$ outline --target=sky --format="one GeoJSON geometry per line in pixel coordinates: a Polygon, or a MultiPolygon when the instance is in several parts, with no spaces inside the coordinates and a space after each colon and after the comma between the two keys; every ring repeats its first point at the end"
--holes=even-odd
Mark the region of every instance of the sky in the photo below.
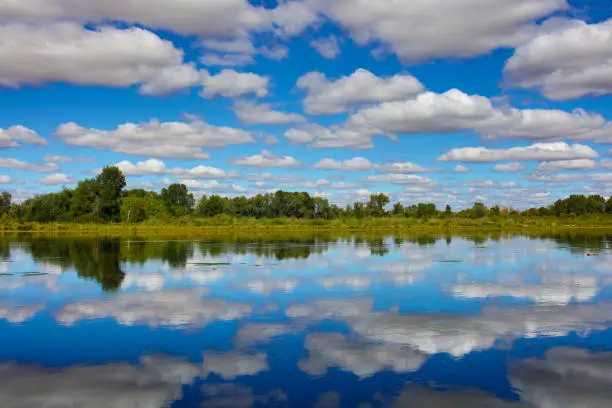
{"type": "Polygon", "coordinates": [[[406,205],[424,201],[465,209],[476,201],[518,208],[547,205],[572,193],[612,195],[612,6],[608,0],[252,0],[86,0],[0,0],[0,190],[9,191],[18,202],[35,195],[74,187],[79,180],[92,177],[104,166],[116,165],[126,174],[129,188],[144,188],[157,191],[174,182],[185,183],[194,194],[253,195],[281,190],[310,192],[343,206],[381,192],[406,205]]]}

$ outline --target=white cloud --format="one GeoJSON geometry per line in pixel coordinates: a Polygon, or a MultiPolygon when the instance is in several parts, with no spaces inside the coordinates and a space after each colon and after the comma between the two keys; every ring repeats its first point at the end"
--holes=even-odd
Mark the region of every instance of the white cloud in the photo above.
{"type": "Polygon", "coordinates": [[[201,93],[202,97],[209,99],[213,98],[219,95],[228,98],[234,98],[240,96],[252,94],[257,97],[264,97],[268,95],[269,78],[252,73],[240,73],[229,69],[225,69],[215,75],[203,75],[203,82],[204,88],[201,93]]]}
{"type": "Polygon", "coordinates": [[[230,184],[220,183],[216,180],[205,181],[203,182],[198,180],[192,179],[182,179],[181,182],[191,189],[198,189],[202,190],[215,192],[236,193],[244,193],[248,191],[248,189],[244,187],[237,184],[230,184]]]}
{"type": "Polygon", "coordinates": [[[388,173],[415,173],[428,172],[431,170],[411,162],[394,162],[396,163],[391,163],[383,165],[379,167],[378,171],[388,173]]]}
{"type": "Polygon", "coordinates": [[[587,95],[599,95],[612,93],[612,51],[609,46],[612,36],[612,19],[596,24],[589,24],[583,21],[573,20],[564,22],[533,38],[527,43],[518,47],[515,53],[507,62],[504,72],[508,82],[519,87],[539,89],[547,98],[558,100],[576,98],[587,95]]]}
{"type": "Polygon", "coordinates": [[[19,142],[41,145],[46,145],[48,144],[47,140],[39,136],[35,131],[20,125],[16,125],[5,129],[0,128],[0,149],[20,147],[19,142]]]}
{"type": "Polygon", "coordinates": [[[182,387],[191,384],[199,374],[200,369],[193,364],[181,359],[158,355],[141,357],[138,365],[119,362],[93,366],[72,366],[64,368],[45,368],[29,365],[3,364],[0,368],[0,393],[3,407],[9,408],[51,406],[74,407],[78,406],[97,407],[119,407],[134,408],[143,406],[152,407],[163,407],[173,401],[182,397],[182,387]],[[36,387],[32,388],[32,383],[37,383],[36,387]]]}
{"type": "Polygon", "coordinates": [[[500,138],[509,138],[538,140],[568,138],[578,140],[605,140],[612,137],[612,128],[601,115],[588,113],[579,109],[571,113],[559,110],[523,110],[511,108],[496,108],[488,98],[478,95],[469,95],[457,89],[453,89],[441,94],[430,92],[424,92],[411,99],[381,103],[374,107],[365,108],[350,117],[346,127],[350,129],[359,129],[366,134],[395,134],[451,133],[462,131],[474,131],[489,139],[500,138]]]}
{"type": "Polygon", "coordinates": [[[245,54],[226,54],[208,53],[200,58],[201,63],[208,66],[219,66],[224,67],[243,66],[248,65],[254,63],[254,59],[253,56],[245,54]]]}
{"type": "Polygon", "coordinates": [[[228,321],[240,319],[251,314],[252,306],[247,304],[231,303],[217,299],[202,299],[205,290],[166,290],[154,292],[131,292],[121,293],[108,300],[75,302],[66,304],[56,315],[57,321],[68,326],[82,320],[113,318],[120,324],[125,326],[146,325],[153,327],[165,326],[170,327],[200,327],[216,321],[228,321]]]}
{"type": "Polygon", "coordinates": [[[299,361],[299,369],[313,376],[323,376],[329,368],[336,367],[344,371],[351,372],[362,378],[368,377],[384,370],[391,370],[401,374],[418,370],[426,359],[425,355],[393,345],[370,343],[349,340],[344,334],[336,333],[313,333],[306,336],[305,347],[308,351],[309,357],[299,361]]]}
{"type": "Polygon", "coordinates": [[[29,320],[42,310],[45,308],[46,304],[15,304],[4,302],[0,302],[0,319],[4,319],[11,323],[22,323],[29,320]]]}
{"type": "Polygon", "coordinates": [[[60,173],[56,173],[49,175],[39,179],[38,182],[42,184],[49,185],[64,185],[76,183],[76,180],[72,177],[68,175],[60,173]]]}
{"type": "Polygon", "coordinates": [[[317,301],[303,305],[293,305],[286,310],[286,315],[299,324],[327,319],[345,321],[352,333],[361,337],[365,341],[381,344],[403,346],[410,350],[418,351],[427,354],[447,353],[455,357],[461,357],[474,351],[487,350],[494,346],[498,339],[530,338],[546,336],[563,337],[571,332],[586,333],[590,331],[608,329],[611,313],[608,304],[573,304],[562,306],[551,304],[541,304],[529,306],[518,306],[509,308],[487,307],[475,316],[439,314],[410,314],[402,315],[390,312],[373,312],[371,301],[355,299],[342,301],[317,301]]]}
{"type": "Polygon", "coordinates": [[[182,34],[194,34],[204,37],[242,37],[251,30],[264,29],[271,24],[271,13],[262,8],[253,6],[246,0],[208,0],[203,2],[187,0],[158,0],[153,3],[145,0],[108,0],[102,5],[76,0],[37,0],[36,5],[14,2],[0,4],[0,16],[10,21],[39,22],[62,20],[85,22],[121,21],[131,23],[138,23],[146,26],[173,31],[182,34]]]}
{"type": "Polygon", "coordinates": [[[235,101],[232,109],[241,122],[248,125],[257,124],[287,124],[304,122],[305,118],[299,114],[295,113],[289,113],[273,110],[271,104],[267,103],[257,103],[245,100],[241,100],[239,101],[235,101]]]}
{"type": "Polygon", "coordinates": [[[358,44],[387,44],[403,61],[412,61],[442,57],[469,57],[487,53],[492,50],[503,47],[514,47],[533,37],[540,29],[535,25],[536,21],[568,6],[566,0],[477,0],[466,3],[449,0],[438,0],[423,2],[411,2],[396,0],[390,2],[366,2],[358,0],[309,0],[311,7],[341,24],[358,44]]]}
{"type": "Polygon", "coordinates": [[[477,299],[499,297],[528,298],[538,303],[543,303],[563,305],[569,304],[572,300],[576,302],[583,302],[591,300],[598,294],[599,288],[596,277],[592,276],[578,276],[564,275],[556,276],[546,276],[543,282],[539,284],[521,284],[515,285],[485,284],[472,284],[456,285],[450,288],[451,293],[455,296],[461,298],[477,299]]]}
{"type": "Polygon", "coordinates": [[[200,81],[200,73],[192,65],[183,63],[183,52],[175,48],[171,42],[163,40],[153,33],[136,27],[121,29],[106,26],[91,31],[75,23],[56,23],[47,25],[26,25],[16,24],[0,25],[0,84],[12,87],[18,87],[24,84],[35,84],[60,81],[81,85],[101,85],[118,87],[141,86],[140,91],[146,94],[160,94],[198,85],[200,81]]]}
{"type": "Polygon", "coordinates": [[[464,186],[472,187],[477,188],[515,188],[519,185],[515,182],[505,182],[497,183],[491,180],[474,180],[464,184],[464,186]]]}
{"type": "Polygon", "coordinates": [[[299,78],[296,86],[307,90],[308,94],[304,101],[304,111],[310,114],[330,114],[343,112],[356,105],[370,103],[394,101],[415,95],[424,89],[423,85],[413,76],[406,74],[399,74],[392,77],[378,77],[365,69],[359,69],[352,74],[333,81],[328,80],[321,72],[311,72],[299,78]]]}
{"type": "Polygon", "coordinates": [[[584,349],[565,347],[556,347],[547,351],[543,358],[535,359],[528,359],[513,363],[510,367],[509,378],[513,387],[521,390],[521,400],[530,407],[543,408],[559,406],[574,407],[603,408],[608,406],[612,396],[611,388],[612,384],[609,373],[612,368],[612,352],[594,352],[584,349]]]}
{"type": "Polygon", "coordinates": [[[59,155],[46,155],[42,158],[45,162],[54,163],[62,163],[85,162],[90,162],[94,160],[90,159],[81,157],[70,157],[59,155]]]}
{"type": "Polygon", "coordinates": [[[310,44],[317,52],[327,59],[334,59],[340,54],[340,50],[338,38],[334,35],[324,38],[319,38],[311,41],[310,44]]]}
{"type": "Polygon", "coordinates": [[[374,164],[367,159],[362,157],[355,157],[355,158],[339,161],[329,158],[323,159],[311,167],[316,169],[327,170],[357,171],[367,171],[378,166],[374,164]]]}
{"type": "Polygon", "coordinates": [[[58,171],[59,167],[55,163],[33,164],[28,163],[23,161],[12,158],[0,158],[0,168],[11,168],[24,170],[36,172],[51,172],[58,171]]]}
{"type": "Polygon", "coordinates": [[[346,128],[329,129],[316,124],[307,124],[299,128],[293,128],[284,133],[284,137],[294,144],[309,144],[309,147],[318,148],[343,148],[366,149],[370,149],[374,147],[371,136],[360,132],[359,130],[345,129],[346,128]]]}
{"type": "Polygon", "coordinates": [[[218,148],[236,144],[246,144],[255,142],[250,133],[240,129],[215,126],[200,120],[189,122],[161,122],[154,120],[141,124],[127,123],[120,125],[114,130],[108,131],[82,127],[74,123],[61,124],[56,131],[56,135],[68,143],[73,145],[97,148],[103,148],[122,153],[143,156],[185,158],[208,158],[209,154],[203,152],[201,148],[218,148]]]}
{"type": "Polygon", "coordinates": [[[250,156],[246,156],[239,158],[231,159],[230,163],[237,166],[256,167],[296,167],[301,166],[301,163],[291,156],[277,156],[271,152],[264,150],[259,154],[250,156]]]}
{"type": "Polygon", "coordinates": [[[223,170],[213,167],[199,165],[190,169],[176,168],[168,169],[166,165],[163,161],[156,159],[148,159],[134,164],[129,161],[122,161],[114,165],[118,167],[126,176],[156,175],[163,175],[167,174],[183,178],[193,178],[197,179],[216,178],[224,178],[228,174],[223,170]]]}
{"type": "Polygon", "coordinates": [[[149,159],[145,161],[137,162],[135,165],[128,161],[122,161],[115,164],[125,175],[130,176],[135,176],[155,174],[165,174],[167,171],[165,163],[163,161],[155,159],[149,159]]]}
{"type": "Polygon", "coordinates": [[[400,184],[423,185],[427,185],[436,184],[433,180],[427,177],[418,175],[410,174],[399,174],[389,173],[391,174],[371,175],[366,177],[362,179],[363,182],[370,183],[385,183],[400,184]]]}
{"type": "Polygon", "coordinates": [[[453,169],[453,172],[458,173],[467,173],[471,170],[465,166],[460,164],[453,169]]]}
{"type": "Polygon", "coordinates": [[[493,171],[496,172],[519,172],[526,169],[524,165],[522,163],[518,162],[510,162],[512,163],[500,164],[499,164],[493,167],[493,171]]]}
{"type": "Polygon", "coordinates": [[[598,154],[590,147],[585,145],[577,144],[570,145],[563,142],[557,142],[555,143],[538,143],[524,147],[514,147],[506,149],[490,149],[483,147],[476,147],[456,148],[438,158],[439,161],[483,162],[490,162],[514,160],[521,161],[537,161],[560,160],[588,159],[598,157],[598,154]]]}
{"type": "Polygon", "coordinates": [[[13,181],[8,175],[0,174],[0,184],[9,184],[13,183],[13,181]]]}
{"type": "Polygon", "coordinates": [[[593,169],[597,166],[597,162],[593,160],[589,159],[578,159],[576,160],[563,160],[547,162],[543,162],[537,167],[537,171],[544,172],[553,172],[567,170],[589,170],[593,169]]]}
{"type": "Polygon", "coordinates": [[[269,368],[266,354],[261,353],[255,354],[249,354],[236,351],[231,351],[227,353],[213,352],[207,352],[203,353],[204,361],[203,365],[204,371],[203,376],[205,377],[210,373],[215,373],[225,380],[234,380],[239,376],[252,376],[264,371],[268,371],[269,368]]]}

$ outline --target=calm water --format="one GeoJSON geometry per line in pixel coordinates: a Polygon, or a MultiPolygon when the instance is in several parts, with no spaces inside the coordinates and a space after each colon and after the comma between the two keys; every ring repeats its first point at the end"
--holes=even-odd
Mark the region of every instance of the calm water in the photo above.
{"type": "Polygon", "coordinates": [[[48,239],[24,237],[0,238],[0,408],[130,407],[387,407],[581,407],[612,408],[612,236],[601,235],[542,237],[365,237],[343,238],[179,240],[123,239],[48,239]]]}

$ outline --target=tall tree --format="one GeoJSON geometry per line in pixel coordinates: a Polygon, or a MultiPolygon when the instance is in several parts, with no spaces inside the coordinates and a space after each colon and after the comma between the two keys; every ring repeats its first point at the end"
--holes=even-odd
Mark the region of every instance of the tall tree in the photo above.
{"type": "Polygon", "coordinates": [[[123,189],[126,185],[126,180],[124,175],[118,167],[110,166],[103,169],[101,173],[97,176],[96,181],[99,186],[100,208],[101,216],[107,220],[117,221],[120,219],[121,207],[120,197],[121,198],[123,189]]]}
{"type": "Polygon", "coordinates": [[[189,193],[187,187],[183,184],[175,183],[162,190],[161,195],[162,199],[168,208],[171,214],[177,216],[182,216],[190,213],[194,205],[194,199],[193,195],[189,193]]]}
{"type": "Polygon", "coordinates": [[[5,191],[0,194],[0,216],[7,214],[8,214],[12,201],[12,195],[8,192],[5,191]]]}

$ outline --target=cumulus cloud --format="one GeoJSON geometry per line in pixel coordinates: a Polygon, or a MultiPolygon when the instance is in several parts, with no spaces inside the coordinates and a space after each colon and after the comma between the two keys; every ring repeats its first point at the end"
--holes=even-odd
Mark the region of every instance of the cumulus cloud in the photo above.
{"type": "Polygon", "coordinates": [[[518,162],[510,162],[512,163],[499,164],[493,167],[493,171],[496,172],[519,172],[526,169],[524,165],[522,163],[518,162]]]}
{"type": "Polygon", "coordinates": [[[612,51],[609,46],[612,35],[612,19],[592,25],[580,20],[572,20],[551,28],[551,30],[542,33],[516,49],[515,53],[508,61],[504,70],[506,78],[509,83],[519,87],[537,89],[550,99],[561,100],[581,97],[587,95],[599,95],[612,93],[612,51]]]}
{"type": "Polygon", "coordinates": [[[216,180],[203,181],[192,179],[182,179],[181,182],[191,189],[202,190],[213,192],[222,193],[245,193],[249,190],[247,188],[237,184],[221,183],[216,180]]]}
{"type": "Polygon", "coordinates": [[[340,54],[340,50],[338,38],[334,35],[324,38],[319,38],[311,41],[310,44],[317,52],[327,59],[334,59],[340,54]]]}
{"type": "Polygon", "coordinates": [[[135,164],[129,161],[122,161],[114,165],[117,167],[126,175],[130,176],[153,175],[163,175],[167,174],[182,178],[194,178],[198,179],[215,178],[224,178],[227,174],[224,170],[213,167],[199,165],[190,169],[176,168],[168,169],[163,161],[156,159],[148,159],[148,160],[135,163],[135,164]]]}
{"type": "Polygon", "coordinates": [[[354,158],[340,161],[329,158],[323,159],[311,167],[316,169],[327,170],[357,171],[364,171],[372,169],[378,167],[367,159],[362,157],[356,157],[354,158]]]}
{"type": "Polygon", "coordinates": [[[47,306],[44,304],[17,304],[6,302],[0,302],[0,319],[4,319],[11,323],[22,323],[32,318],[47,306]]]}
{"type": "Polygon", "coordinates": [[[264,371],[268,371],[269,368],[266,354],[261,353],[255,354],[250,354],[237,351],[231,351],[226,353],[216,352],[206,352],[203,354],[204,360],[203,367],[204,371],[203,376],[205,377],[210,373],[215,373],[225,380],[233,380],[240,376],[251,376],[264,371]]]}
{"type": "Polygon", "coordinates": [[[252,94],[257,97],[264,97],[268,95],[269,78],[252,73],[240,73],[230,69],[225,69],[215,75],[205,74],[202,82],[204,87],[201,93],[202,97],[209,99],[219,96],[230,98],[234,98],[240,96],[252,94]]]}
{"type": "Polygon", "coordinates": [[[458,173],[467,173],[471,170],[465,166],[460,164],[453,169],[453,172],[458,173]]]}
{"type": "Polygon", "coordinates": [[[367,176],[361,180],[364,182],[369,183],[385,183],[400,184],[423,185],[431,185],[436,183],[428,177],[411,174],[397,174],[391,173],[389,174],[373,175],[367,176]]]}
{"type": "Polygon", "coordinates": [[[593,169],[597,166],[597,162],[593,160],[589,159],[578,159],[576,160],[563,160],[548,162],[543,162],[537,167],[537,171],[542,172],[547,172],[547,173],[559,171],[570,170],[589,170],[593,169]]]}
{"type": "Polygon", "coordinates": [[[0,184],[9,184],[13,183],[13,181],[8,175],[0,174],[0,184]]]}
{"type": "Polygon", "coordinates": [[[528,298],[538,303],[546,303],[562,305],[569,304],[572,300],[576,302],[584,302],[593,299],[599,291],[599,286],[596,277],[590,276],[553,275],[545,277],[542,283],[538,284],[520,284],[516,285],[486,284],[472,284],[456,285],[450,288],[450,291],[454,296],[462,298],[481,298],[504,297],[528,298]]]}
{"type": "Polygon", "coordinates": [[[70,157],[59,155],[46,155],[42,158],[45,162],[54,163],[62,163],[85,162],[90,162],[94,160],[90,159],[81,157],[70,157]]]}
{"type": "Polygon", "coordinates": [[[63,185],[76,183],[76,180],[72,177],[68,175],[61,173],[55,173],[50,175],[43,177],[38,180],[39,183],[47,185],[63,185]]]}
{"type": "Polygon", "coordinates": [[[376,106],[363,109],[350,117],[345,127],[352,129],[358,129],[367,134],[396,134],[449,133],[461,131],[475,131],[487,139],[508,138],[539,140],[567,138],[578,140],[593,140],[604,141],[612,137],[612,128],[601,115],[589,113],[579,109],[571,113],[559,110],[534,109],[528,110],[495,107],[490,99],[477,95],[469,95],[457,89],[453,89],[441,94],[430,92],[424,92],[413,98],[405,100],[381,103],[376,106]]]}
{"type": "Polygon", "coordinates": [[[612,368],[612,352],[597,352],[593,353],[584,349],[565,347],[557,347],[548,350],[543,359],[528,359],[514,363],[510,367],[510,379],[512,386],[520,390],[521,400],[535,408],[544,408],[556,406],[601,408],[608,406],[612,397],[611,384],[609,373],[612,368]]]}
{"type": "Polygon", "coordinates": [[[268,103],[260,103],[260,104],[250,101],[242,100],[234,102],[232,109],[241,122],[248,125],[259,124],[287,124],[304,122],[305,118],[301,115],[296,113],[289,113],[273,110],[272,105],[268,103]]]}
{"type": "Polygon", "coordinates": [[[577,144],[570,145],[564,142],[557,142],[555,143],[537,143],[529,146],[521,147],[514,147],[506,149],[490,149],[483,147],[476,147],[456,148],[438,158],[439,161],[482,162],[490,162],[516,160],[519,161],[537,161],[560,160],[589,159],[598,157],[598,153],[587,145],[577,144]]]}
{"type": "Polygon", "coordinates": [[[411,162],[396,162],[382,165],[378,168],[378,171],[386,173],[415,173],[428,172],[431,170],[411,162]]]}
{"type": "Polygon", "coordinates": [[[182,397],[182,387],[192,383],[201,370],[197,366],[181,359],[158,355],[141,357],[138,365],[118,362],[95,366],[72,366],[60,369],[12,364],[3,364],[0,368],[0,393],[3,407],[9,408],[49,406],[73,406],[106,407],[117,406],[133,408],[145,405],[149,407],[162,407],[182,397]],[[32,389],[32,382],[39,385],[32,389]]]}
{"type": "Polygon", "coordinates": [[[35,131],[20,125],[16,125],[5,129],[0,128],[0,149],[20,147],[19,142],[41,145],[46,145],[48,144],[47,140],[39,136],[35,131]]]}
{"type": "Polygon", "coordinates": [[[611,313],[608,304],[573,304],[561,306],[554,304],[543,304],[505,308],[487,307],[475,316],[439,314],[410,314],[402,315],[390,312],[373,312],[371,301],[354,299],[342,301],[318,301],[302,305],[293,305],[286,310],[286,315],[298,322],[329,319],[344,321],[353,333],[370,342],[381,344],[404,346],[409,349],[427,354],[447,353],[455,357],[461,357],[474,351],[491,349],[499,339],[548,336],[564,336],[571,332],[584,333],[594,330],[606,329],[611,318],[611,313]]]}
{"type": "Polygon", "coordinates": [[[35,164],[31,164],[17,159],[11,158],[0,158],[0,168],[10,168],[30,171],[37,172],[52,172],[60,170],[57,164],[53,163],[35,164]]]}
{"type": "Polygon", "coordinates": [[[108,149],[116,152],[133,155],[156,157],[185,158],[197,158],[204,159],[209,157],[208,153],[203,152],[201,148],[221,148],[229,145],[255,143],[254,139],[250,133],[243,130],[229,127],[218,127],[199,120],[188,122],[161,122],[154,120],[141,124],[127,123],[120,125],[114,130],[104,130],[82,127],[75,123],[68,123],[60,125],[56,131],[56,135],[71,145],[84,146],[102,149],[108,149]]]}
{"type": "Polygon", "coordinates": [[[285,324],[269,323],[247,323],[239,328],[234,337],[233,342],[235,346],[241,348],[248,347],[259,344],[267,344],[272,340],[286,334],[294,331],[296,329],[291,326],[285,324]]]}
{"type": "Polygon", "coordinates": [[[205,2],[160,0],[153,3],[143,0],[108,0],[102,6],[78,0],[38,0],[35,8],[20,2],[3,3],[0,7],[0,20],[27,22],[44,22],[61,20],[98,23],[108,21],[120,21],[173,31],[182,34],[194,34],[204,37],[243,37],[251,30],[264,29],[271,24],[271,13],[260,7],[254,7],[246,0],[213,0],[205,2]]]}
{"type": "Polygon", "coordinates": [[[68,326],[82,320],[109,318],[115,319],[119,324],[127,326],[138,325],[147,325],[151,327],[165,326],[170,327],[200,327],[216,321],[228,321],[240,319],[251,314],[252,306],[247,304],[231,303],[217,299],[203,299],[204,290],[197,289],[193,290],[166,290],[154,292],[131,292],[121,293],[108,300],[78,302],[66,304],[56,315],[57,321],[68,326]]]}
{"type": "Polygon", "coordinates": [[[35,84],[60,81],[81,85],[99,85],[121,87],[140,85],[141,94],[161,94],[198,85],[201,81],[200,74],[192,64],[184,64],[183,59],[183,52],[175,47],[170,41],[163,40],[150,31],[135,27],[120,29],[108,26],[95,29],[88,29],[74,23],[54,23],[41,25],[7,24],[0,27],[0,84],[12,87],[18,87],[25,84],[35,84]]]}
{"type": "Polygon", "coordinates": [[[365,149],[370,149],[374,147],[371,136],[363,133],[358,130],[354,130],[343,128],[337,128],[329,129],[316,124],[308,124],[298,128],[292,128],[285,132],[284,137],[294,144],[307,144],[311,147],[316,148],[342,148],[365,149]]]}
{"type": "Polygon", "coordinates": [[[306,335],[305,345],[310,357],[299,361],[299,369],[313,376],[323,376],[329,368],[336,367],[344,371],[351,372],[360,377],[365,378],[384,370],[391,370],[401,374],[418,370],[425,360],[426,356],[418,352],[407,350],[401,346],[363,342],[356,340],[350,340],[344,334],[336,333],[315,333],[306,335]]]}
{"type": "Polygon", "coordinates": [[[278,156],[264,149],[260,154],[250,156],[246,156],[239,158],[231,159],[230,163],[237,166],[252,167],[296,167],[301,166],[301,163],[291,156],[278,156]]]}
{"type": "Polygon", "coordinates": [[[382,43],[388,45],[403,61],[412,61],[442,57],[467,57],[479,55],[501,47],[514,47],[530,39],[541,30],[534,22],[568,6],[566,0],[500,0],[493,2],[486,0],[479,0],[463,3],[450,0],[438,0],[420,3],[400,1],[395,1],[391,4],[380,2],[365,2],[358,0],[308,0],[311,7],[341,24],[358,44],[382,43]]]}
{"type": "Polygon", "coordinates": [[[307,90],[308,94],[303,103],[305,112],[312,114],[331,114],[344,112],[352,106],[368,103],[393,101],[415,95],[424,89],[423,85],[413,76],[406,74],[399,74],[392,77],[378,77],[365,69],[359,69],[352,74],[336,80],[328,80],[324,74],[317,72],[311,72],[299,78],[297,87],[307,90]]]}

